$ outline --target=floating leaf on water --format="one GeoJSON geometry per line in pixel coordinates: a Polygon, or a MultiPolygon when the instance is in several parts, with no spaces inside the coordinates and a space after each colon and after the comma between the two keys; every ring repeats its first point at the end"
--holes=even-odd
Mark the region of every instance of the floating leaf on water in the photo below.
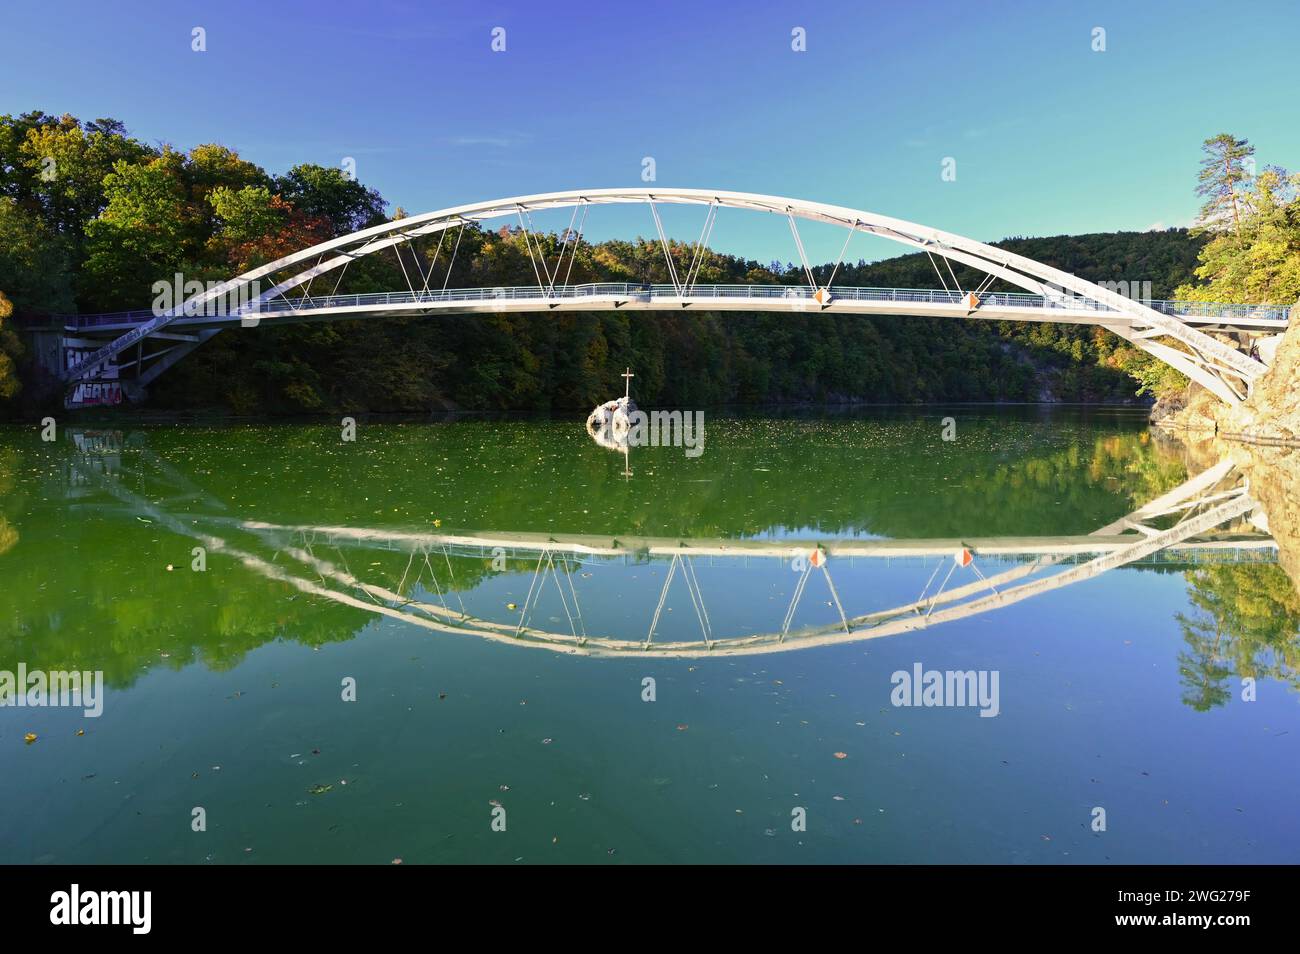
{"type": "Polygon", "coordinates": [[[35,733],[28,732],[24,737],[25,743],[29,745],[37,741],[38,737],[35,733]]]}
{"type": "Polygon", "coordinates": [[[323,784],[318,784],[309,789],[309,794],[318,795],[326,793],[332,790],[333,785],[323,784]]]}

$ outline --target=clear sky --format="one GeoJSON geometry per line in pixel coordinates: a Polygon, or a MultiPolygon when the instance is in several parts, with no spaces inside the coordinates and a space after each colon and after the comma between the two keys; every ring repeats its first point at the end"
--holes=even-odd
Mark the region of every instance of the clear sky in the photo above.
{"type": "MultiPolygon", "coordinates": [[[[777,193],[873,210],[983,239],[1190,224],[1199,204],[1193,190],[1201,140],[1225,130],[1256,143],[1259,162],[1300,167],[1296,66],[1300,10],[1297,0],[1126,0],[1122,2],[742,2],[581,0],[569,3],[221,0],[5,0],[0,10],[0,113],[31,110],[121,119],[139,139],[184,147],[220,141],[275,173],[303,160],[333,166],[352,156],[359,178],[411,213],[477,200],[567,188],[641,185],[642,158],[654,157],[658,185],[777,193]],[[206,30],[206,53],[191,50],[193,28],[206,30]],[[944,157],[956,160],[956,181],[940,179],[944,157]],[[791,50],[795,27],[806,30],[806,52],[791,50]],[[491,50],[495,27],[505,28],[505,52],[491,50]],[[1105,52],[1093,51],[1095,27],[1105,29],[1105,52]]],[[[795,257],[785,222],[740,212],[722,213],[713,246],[763,259],[795,257]]],[[[591,236],[651,234],[650,214],[643,208],[592,212],[591,236]]],[[[834,259],[842,238],[809,225],[806,238],[814,259],[834,259]]],[[[703,211],[681,208],[668,221],[675,235],[694,239],[703,211]]],[[[848,255],[872,258],[902,250],[860,242],[848,255]]],[[[569,218],[553,213],[539,225],[562,228],[569,218]]]]}

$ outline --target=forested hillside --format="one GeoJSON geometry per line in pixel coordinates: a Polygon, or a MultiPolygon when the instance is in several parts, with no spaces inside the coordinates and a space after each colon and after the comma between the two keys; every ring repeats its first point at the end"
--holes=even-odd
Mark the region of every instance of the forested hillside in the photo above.
{"type": "MultiPolygon", "coordinates": [[[[420,412],[434,409],[533,410],[585,408],[621,389],[620,371],[633,365],[638,399],[649,406],[747,404],[776,402],[1123,401],[1161,376],[1150,359],[1107,333],[1085,327],[813,314],[585,314],[385,319],[225,331],[154,383],[150,404],[163,408],[226,408],[241,413],[285,414],[334,410],[420,412]]],[[[387,218],[384,198],[336,169],[304,164],[274,176],[222,145],[201,145],[186,152],[150,147],[130,137],[120,122],[32,114],[0,117],[0,286],[19,315],[138,307],[152,300],[151,284],[179,272],[187,279],[219,280],[285,253],[387,218]]],[[[1151,283],[1151,294],[1162,298],[1192,280],[1203,240],[1183,230],[1011,239],[997,244],[1090,280],[1151,283]]],[[[521,232],[466,229],[448,282],[452,287],[530,284],[536,281],[521,232]]],[[[668,281],[659,243],[641,239],[580,245],[571,280],[668,281]]],[[[938,282],[924,254],[841,267],[836,284],[929,288],[938,282]]],[[[699,281],[800,283],[801,269],[712,254],[701,269],[699,281]]],[[[339,291],[405,287],[395,256],[356,261],[339,291]]],[[[34,374],[17,340],[0,330],[0,375],[34,374]]],[[[420,247],[426,268],[435,250],[420,247]]],[[[553,255],[560,238],[543,237],[553,255]]]]}

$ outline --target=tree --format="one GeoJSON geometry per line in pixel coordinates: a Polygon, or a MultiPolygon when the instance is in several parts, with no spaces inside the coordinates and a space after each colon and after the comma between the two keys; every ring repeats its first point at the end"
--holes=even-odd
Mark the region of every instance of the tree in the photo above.
{"type": "Polygon", "coordinates": [[[1203,283],[1198,285],[1188,284],[1178,289],[1178,297],[1190,300],[1250,303],[1290,303],[1300,297],[1300,200],[1300,177],[1275,166],[1268,166],[1256,177],[1242,197],[1242,216],[1238,232],[1218,232],[1203,249],[1195,274],[1203,283]]]}
{"type": "Polygon", "coordinates": [[[187,156],[186,167],[191,187],[191,196],[197,201],[203,201],[209,192],[216,188],[271,187],[272,179],[260,166],[241,158],[237,152],[227,147],[216,144],[204,144],[192,148],[187,156]]]}
{"type": "Polygon", "coordinates": [[[1207,199],[1200,212],[1200,224],[1203,229],[1223,231],[1230,222],[1233,232],[1239,235],[1241,230],[1242,200],[1242,186],[1253,178],[1253,169],[1248,167],[1247,161],[1253,158],[1255,150],[1246,139],[1238,139],[1226,132],[1203,141],[1204,154],[1198,179],[1197,193],[1207,199]]]}
{"type": "Polygon", "coordinates": [[[383,220],[385,203],[377,190],[368,188],[339,169],[310,164],[300,164],[275,180],[275,190],[295,208],[309,216],[322,216],[329,220],[334,235],[344,235],[383,220]]]}
{"type": "Polygon", "coordinates": [[[1226,682],[1230,676],[1276,679],[1300,690],[1300,595],[1279,565],[1208,566],[1187,572],[1188,597],[1194,612],[1176,615],[1189,649],[1179,655],[1181,679],[1185,688],[1184,702],[1201,711],[1224,703],[1232,696],[1226,682]]]}
{"type": "Polygon", "coordinates": [[[38,216],[21,208],[14,198],[0,197],[0,287],[6,290],[14,307],[21,312],[50,313],[69,313],[74,307],[68,262],[63,240],[52,232],[38,216]]]}
{"type": "Polygon", "coordinates": [[[32,169],[22,148],[30,131],[58,123],[58,118],[37,110],[14,116],[7,114],[0,116],[0,195],[13,199],[27,211],[36,211],[38,207],[37,190],[39,179],[39,169],[32,169]]]}
{"type": "Polygon", "coordinates": [[[273,180],[260,166],[243,159],[233,150],[217,144],[203,144],[190,149],[184,164],[185,175],[189,189],[189,198],[194,204],[201,221],[205,240],[215,232],[217,215],[209,199],[216,190],[262,189],[268,193],[273,180]]]}
{"type": "Polygon", "coordinates": [[[120,122],[102,118],[84,126],[72,116],[65,115],[58,120],[29,129],[19,151],[41,215],[49,227],[66,239],[75,264],[80,262],[85,227],[107,206],[105,179],[121,163],[137,164],[153,153],[148,147],[126,136],[120,122]]]}
{"type": "MultiPolygon", "coordinates": [[[[5,320],[9,318],[13,311],[13,306],[4,293],[0,290],[0,400],[11,399],[20,389],[21,385],[16,372],[14,357],[21,354],[21,347],[15,336],[5,326],[5,320]]],[[[0,522],[0,529],[4,528],[0,522]]]]}
{"type": "Polygon", "coordinates": [[[273,233],[283,225],[286,211],[291,208],[287,202],[273,195],[266,186],[246,186],[236,189],[220,185],[207,194],[207,201],[214,211],[218,226],[216,238],[233,245],[251,241],[273,233]]]}
{"type": "Polygon", "coordinates": [[[87,260],[83,272],[83,301],[102,310],[137,307],[151,299],[153,282],[171,281],[174,273],[184,271],[186,263],[195,261],[202,216],[188,199],[182,155],[167,148],[162,154],[142,165],[119,161],[104,181],[107,204],[102,214],[86,227],[87,260]]]}
{"type": "Polygon", "coordinates": [[[209,193],[208,200],[216,215],[218,227],[209,244],[210,251],[227,266],[222,271],[243,272],[324,241],[330,237],[330,224],[325,217],[304,215],[287,201],[263,186],[249,186],[236,190],[222,186],[209,193]]]}

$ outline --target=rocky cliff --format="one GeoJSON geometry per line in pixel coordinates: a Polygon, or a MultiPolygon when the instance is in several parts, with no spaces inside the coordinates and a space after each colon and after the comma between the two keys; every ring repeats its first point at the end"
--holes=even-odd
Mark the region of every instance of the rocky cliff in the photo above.
{"type": "Polygon", "coordinates": [[[1248,445],[1232,441],[1226,452],[1247,478],[1250,494],[1259,504],[1267,521],[1268,529],[1278,545],[1278,561],[1300,594],[1300,447],[1248,445]]]}
{"type": "Polygon", "coordinates": [[[1270,533],[1278,545],[1278,561],[1300,596],[1300,446],[1245,443],[1240,440],[1222,437],[1196,437],[1187,433],[1172,436],[1170,450],[1183,458],[1189,475],[1201,472],[1225,459],[1232,461],[1246,480],[1249,494],[1260,506],[1251,519],[1270,533]]]}
{"type": "Polygon", "coordinates": [[[1275,352],[1270,369],[1255,385],[1249,398],[1240,407],[1228,407],[1202,388],[1193,384],[1186,394],[1163,398],[1153,407],[1151,417],[1153,424],[1194,434],[1215,434],[1230,439],[1260,444],[1300,444],[1300,302],[1292,308],[1290,324],[1275,352]]]}

